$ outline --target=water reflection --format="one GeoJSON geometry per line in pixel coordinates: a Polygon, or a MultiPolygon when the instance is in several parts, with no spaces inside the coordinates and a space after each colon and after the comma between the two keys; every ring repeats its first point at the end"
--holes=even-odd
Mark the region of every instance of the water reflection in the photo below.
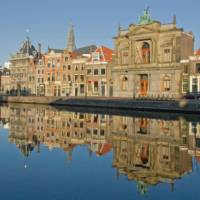
{"type": "Polygon", "coordinates": [[[137,190],[142,194],[147,193],[149,185],[155,185],[159,183],[167,183],[171,184],[171,190],[173,191],[173,185],[175,180],[193,171],[193,163],[192,158],[195,157],[197,162],[200,160],[200,124],[198,121],[190,120],[185,117],[175,117],[171,120],[170,117],[163,118],[163,117],[158,118],[158,114],[152,116],[148,114],[148,118],[144,117],[145,113],[140,116],[126,116],[84,113],[72,112],[58,109],[46,106],[28,105],[11,104],[0,108],[1,123],[4,128],[9,128],[9,142],[15,144],[26,158],[24,168],[28,167],[27,161],[31,153],[34,149],[40,152],[40,144],[46,145],[49,149],[58,148],[62,149],[66,152],[68,160],[73,160],[73,150],[78,146],[83,145],[87,146],[89,155],[95,154],[102,157],[112,150],[113,154],[113,167],[117,172],[117,176],[123,174],[127,176],[129,180],[133,180],[137,182],[137,190]]]}

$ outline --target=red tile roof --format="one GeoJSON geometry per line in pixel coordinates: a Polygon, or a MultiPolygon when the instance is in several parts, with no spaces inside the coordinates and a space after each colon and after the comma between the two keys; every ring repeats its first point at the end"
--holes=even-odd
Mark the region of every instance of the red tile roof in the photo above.
{"type": "MultiPolygon", "coordinates": [[[[99,57],[100,57],[98,61],[105,62],[111,62],[112,60],[113,55],[114,51],[113,50],[109,48],[104,46],[102,46],[98,47],[95,51],[92,52],[95,53],[99,53],[99,57]]],[[[92,55],[90,59],[89,61],[92,61],[92,55]]]]}
{"type": "Polygon", "coordinates": [[[193,55],[197,55],[200,56],[200,49],[199,49],[193,53],[195,54],[193,55]]]}
{"type": "Polygon", "coordinates": [[[100,61],[104,61],[108,62],[112,61],[113,54],[113,50],[104,46],[99,46],[101,47],[97,48],[95,52],[98,52],[100,55],[100,61]]]}
{"type": "Polygon", "coordinates": [[[100,156],[101,156],[106,154],[111,151],[112,147],[112,145],[108,143],[104,144],[102,144],[100,150],[99,148],[98,152],[95,153],[100,156]]]}

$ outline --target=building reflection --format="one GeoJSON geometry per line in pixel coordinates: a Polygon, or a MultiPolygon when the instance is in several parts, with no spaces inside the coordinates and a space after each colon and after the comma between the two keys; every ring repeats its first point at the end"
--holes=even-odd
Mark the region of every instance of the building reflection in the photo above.
{"type": "Polygon", "coordinates": [[[116,168],[117,176],[126,175],[129,180],[133,180],[137,182],[137,188],[139,192],[143,194],[148,191],[148,186],[163,183],[170,183],[172,190],[175,180],[179,179],[186,174],[193,171],[194,163],[191,158],[195,157],[196,161],[200,161],[200,122],[177,117],[172,119],[166,118],[155,118],[154,116],[146,118],[143,116],[126,116],[98,114],[70,112],[65,110],[58,110],[49,106],[11,104],[0,108],[1,124],[8,124],[9,130],[9,142],[15,144],[20,150],[27,160],[33,150],[40,152],[40,143],[51,149],[57,148],[62,149],[66,152],[68,161],[73,159],[73,151],[76,147],[82,145],[87,146],[89,155],[103,156],[112,151],[113,153],[113,167],[116,168]]]}

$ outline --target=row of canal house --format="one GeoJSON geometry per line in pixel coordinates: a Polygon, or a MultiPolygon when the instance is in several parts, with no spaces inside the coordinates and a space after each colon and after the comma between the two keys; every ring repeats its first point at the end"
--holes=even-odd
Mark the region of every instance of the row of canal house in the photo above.
{"type": "Polygon", "coordinates": [[[37,49],[32,45],[30,39],[28,38],[24,41],[22,46],[16,54],[11,56],[10,60],[11,64],[10,70],[11,72],[11,88],[10,93],[14,95],[25,95],[48,96],[109,96],[109,91],[110,63],[112,60],[113,54],[113,50],[104,46],[89,45],[82,48],[76,49],[75,44],[73,26],[71,26],[68,37],[68,46],[64,49],[58,49],[48,48],[47,53],[41,53],[41,45],[39,44],[37,49]]]}
{"type": "Polygon", "coordinates": [[[72,153],[74,149],[80,145],[87,146],[90,154],[94,153],[100,157],[113,150],[113,167],[117,169],[117,175],[126,174],[129,180],[135,180],[139,183],[143,182],[148,185],[155,185],[161,182],[173,183],[184,175],[193,171],[193,160],[192,156],[194,156],[199,160],[200,145],[199,141],[200,137],[200,126],[199,122],[195,121],[190,122],[183,118],[176,118],[171,119],[163,117],[162,119],[148,118],[140,116],[135,117],[121,116],[112,116],[97,114],[76,113],[64,111],[59,111],[53,108],[47,107],[43,107],[36,105],[11,105],[0,108],[1,121],[7,122],[9,130],[9,141],[17,146],[25,156],[29,157],[34,148],[39,150],[40,143],[51,149],[59,148],[64,150],[68,155],[68,159],[72,159],[72,153]]]}
{"type": "Polygon", "coordinates": [[[32,44],[29,39],[25,41],[19,51],[10,58],[11,66],[11,93],[16,95],[59,96],[108,96],[138,98],[179,98],[189,93],[195,94],[200,92],[200,56],[199,52],[194,52],[194,36],[191,32],[187,32],[182,28],[177,27],[176,18],[174,15],[172,22],[164,24],[158,21],[153,20],[148,9],[146,9],[140,18],[139,22],[135,24],[130,24],[127,30],[119,26],[118,33],[114,39],[114,51],[104,46],[97,47],[94,45],[87,46],[79,49],[76,48],[73,26],[71,24],[68,39],[68,43],[66,49],[55,49],[49,48],[47,52],[42,54],[40,44],[37,50],[32,44]]]}

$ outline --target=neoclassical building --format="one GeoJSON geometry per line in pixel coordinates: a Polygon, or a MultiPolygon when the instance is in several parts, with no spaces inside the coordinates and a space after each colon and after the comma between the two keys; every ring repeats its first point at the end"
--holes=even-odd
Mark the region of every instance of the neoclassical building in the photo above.
{"type": "Polygon", "coordinates": [[[148,9],[146,9],[140,19],[138,24],[132,24],[125,30],[119,27],[118,35],[114,37],[115,47],[115,56],[112,69],[113,93],[114,96],[127,97],[133,97],[131,98],[139,97],[160,98],[158,97],[173,98],[180,97],[182,93],[182,74],[184,69],[180,62],[182,60],[193,54],[194,38],[192,33],[185,32],[182,28],[178,28],[176,24],[176,17],[173,18],[173,22],[168,24],[162,24],[161,22],[152,20],[148,9]]]}

